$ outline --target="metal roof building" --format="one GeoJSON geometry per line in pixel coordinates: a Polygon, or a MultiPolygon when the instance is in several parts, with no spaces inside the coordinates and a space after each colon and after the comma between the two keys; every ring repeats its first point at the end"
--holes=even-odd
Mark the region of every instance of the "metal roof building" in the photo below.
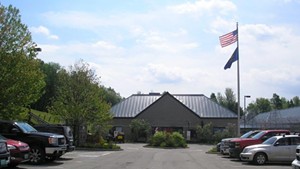
{"type": "Polygon", "coordinates": [[[157,128],[171,130],[181,131],[184,133],[193,132],[197,125],[203,125],[211,122],[215,131],[225,129],[229,125],[237,125],[237,115],[233,112],[213,101],[207,97],[201,94],[171,94],[167,92],[163,94],[156,93],[142,94],[135,94],[115,105],[110,110],[113,116],[113,126],[115,126],[116,130],[122,130],[129,136],[131,132],[129,125],[133,119],[144,119],[150,124],[153,129],[157,128]]]}
{"type": "MultiPolygon", "coordinates": [[[[216,103],[207,97],[201,94],[199,95],[183,95],[175,94],[171,96],[181,103],[200,117],[207,118],[237,118],[237,115],[228,109],[223,107],[217,103],[216,103]]],[[[111,108],[112,113],[115,118],[121,117],[119,118],[133,118],[142,112],[148,107],[155,103],[155,102],[163,96],[159,94],[152,94],[139,94],[133,95],[116,105],[111,108]]]]}
{"type": "Polygon", "coordinates": [[[285,109],[279,110],[274,110],[269,112],[265,112],[257,115],[252,119],[246,121],[246,128],[265,129],[287,129],[295,131],[300,131],[300,107],[294,107],[292,108],[285,109]]]}

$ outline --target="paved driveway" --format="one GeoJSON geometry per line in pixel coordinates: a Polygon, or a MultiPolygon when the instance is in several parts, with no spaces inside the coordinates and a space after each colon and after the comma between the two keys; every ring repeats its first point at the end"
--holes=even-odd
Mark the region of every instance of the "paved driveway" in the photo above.
{"type": "Polygon", "coordinates": [[[23,164],[18,167],[21,169],[42,168],[61,169],[59,168],[70,169],[252,169],[291,169],[291,164],[269,164],[262,166],[257,166],[246,163],[217,154],[209,154],[205,153],[213,146],[190,144],[188,149],[170,149],[148,148],[143,147],[146,144],[120,144],[123,150],[124,151],[79,151],[79,150],[66,154],[59,160],[39,166],[35,166],[27,164],[23,164]]]}

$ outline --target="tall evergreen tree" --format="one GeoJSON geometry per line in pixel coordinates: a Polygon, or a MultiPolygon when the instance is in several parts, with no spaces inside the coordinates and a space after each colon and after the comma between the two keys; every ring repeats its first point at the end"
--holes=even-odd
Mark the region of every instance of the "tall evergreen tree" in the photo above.
{"type": "Polygon", "coordinates": [[[273,107],[273,109],[278,110],[282,109],[282,105],[283,106],[281,98],[275,93],[274,93],[272,98],[270,100],[273,107]]]}
{"type": "Polygon", "coordinates": [[[215,93],[213,93],[210,95],[210,99],[217,103],[218,103],[217,97],[216,97],[215,93]]]}

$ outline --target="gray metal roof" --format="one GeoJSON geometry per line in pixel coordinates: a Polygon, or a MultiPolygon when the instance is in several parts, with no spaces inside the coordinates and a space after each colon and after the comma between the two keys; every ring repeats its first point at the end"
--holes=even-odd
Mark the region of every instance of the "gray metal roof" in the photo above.
{"type": "Polygon", "coordinates": [[[300,107],[294,107],[292,108],[285,109],[279,110],[273,110],[269,112],[267,112],[261,113],[246,121],[246,125],[245,126],[243,122],[240,127],[250,128],[254,128],[263,129],[267,128],[272,129],[290,129],[300,124],[300,107]]]}
{"type": "Polygon", "coordinates": [[[294,107],[292,108],[285,109],[279,110],[275,110],[268,112],[261,113],[254,117],[253,119],[254,121],[259,123],[260,122],[267,122],[277,120],[283,123],[300,122],[300,107],[294,107]]]}
{"type": "Polygon", "coordinates": [[[113,113],[114,117],[125,117],[123,118],[130,117],[134,117],[140,113],[150,105],[162,96],[160,95],[133,95],[123,101],[115,105],[111,108],[111,112],[113,113]]]}
{"type": "MultiPolygon", "coordinates": [[[[228,109],[216,103],[207,97],[203,95],[171,95],[176,99],[196,114],[200,117],[209,118],[237,118],[236,114],[228,109]]],[[[157,100],[164,96],[156,93],[155,95],[149,94],[136,94],[138,95],[133,95],[116,105],[111,108],[111,112],[112,112],[114,117],[127,118],[133,118],[135,117],[152,104],[157,100]]],[[[168,94],[170,93],[165,93],[168,94]]]]}

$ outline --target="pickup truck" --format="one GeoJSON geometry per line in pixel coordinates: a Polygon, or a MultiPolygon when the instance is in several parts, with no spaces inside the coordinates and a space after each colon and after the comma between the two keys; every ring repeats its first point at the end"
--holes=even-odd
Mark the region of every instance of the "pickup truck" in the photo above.
{"type": "Polygon", "coordinates": [[[12,121],[8,121],[0,120],[0,134],[1,134],[7,138],[8,138],[21,141],[27,143],[30,147],[30,162],[33,164],[40,164],[44,162],[46,160],[54,160],[65,153],[67,149],[66,140],[64,136],[56,134],[43,132],[39,132],[34,128],[32,126],[25,122],[12,121]]]}
{"type": "Polygon", "coordinates": [[[286,135],[290,134],[290,131],[288,130],[263,130],[255,135],[251,138],[238,138],[230,140],[229,145],[229,156],[231,157],[240,158],[240,154],[246,146],[257,144],[260,144],[269,138],[278,135],[286,135]]]}
{"type": "MultiPolygon", "coordinates": [[[[220,150],[221,154],[226,155],[224,154],[229,154],[229,144],[230,140],[237,139],[237,138],[223,138],[220,143],[220,150]]],[[[255,131],[250,131],[244,134],[240,137],[239,138],[250,138],[260,132],[260,130],[253,130],[255,131]]]]}

